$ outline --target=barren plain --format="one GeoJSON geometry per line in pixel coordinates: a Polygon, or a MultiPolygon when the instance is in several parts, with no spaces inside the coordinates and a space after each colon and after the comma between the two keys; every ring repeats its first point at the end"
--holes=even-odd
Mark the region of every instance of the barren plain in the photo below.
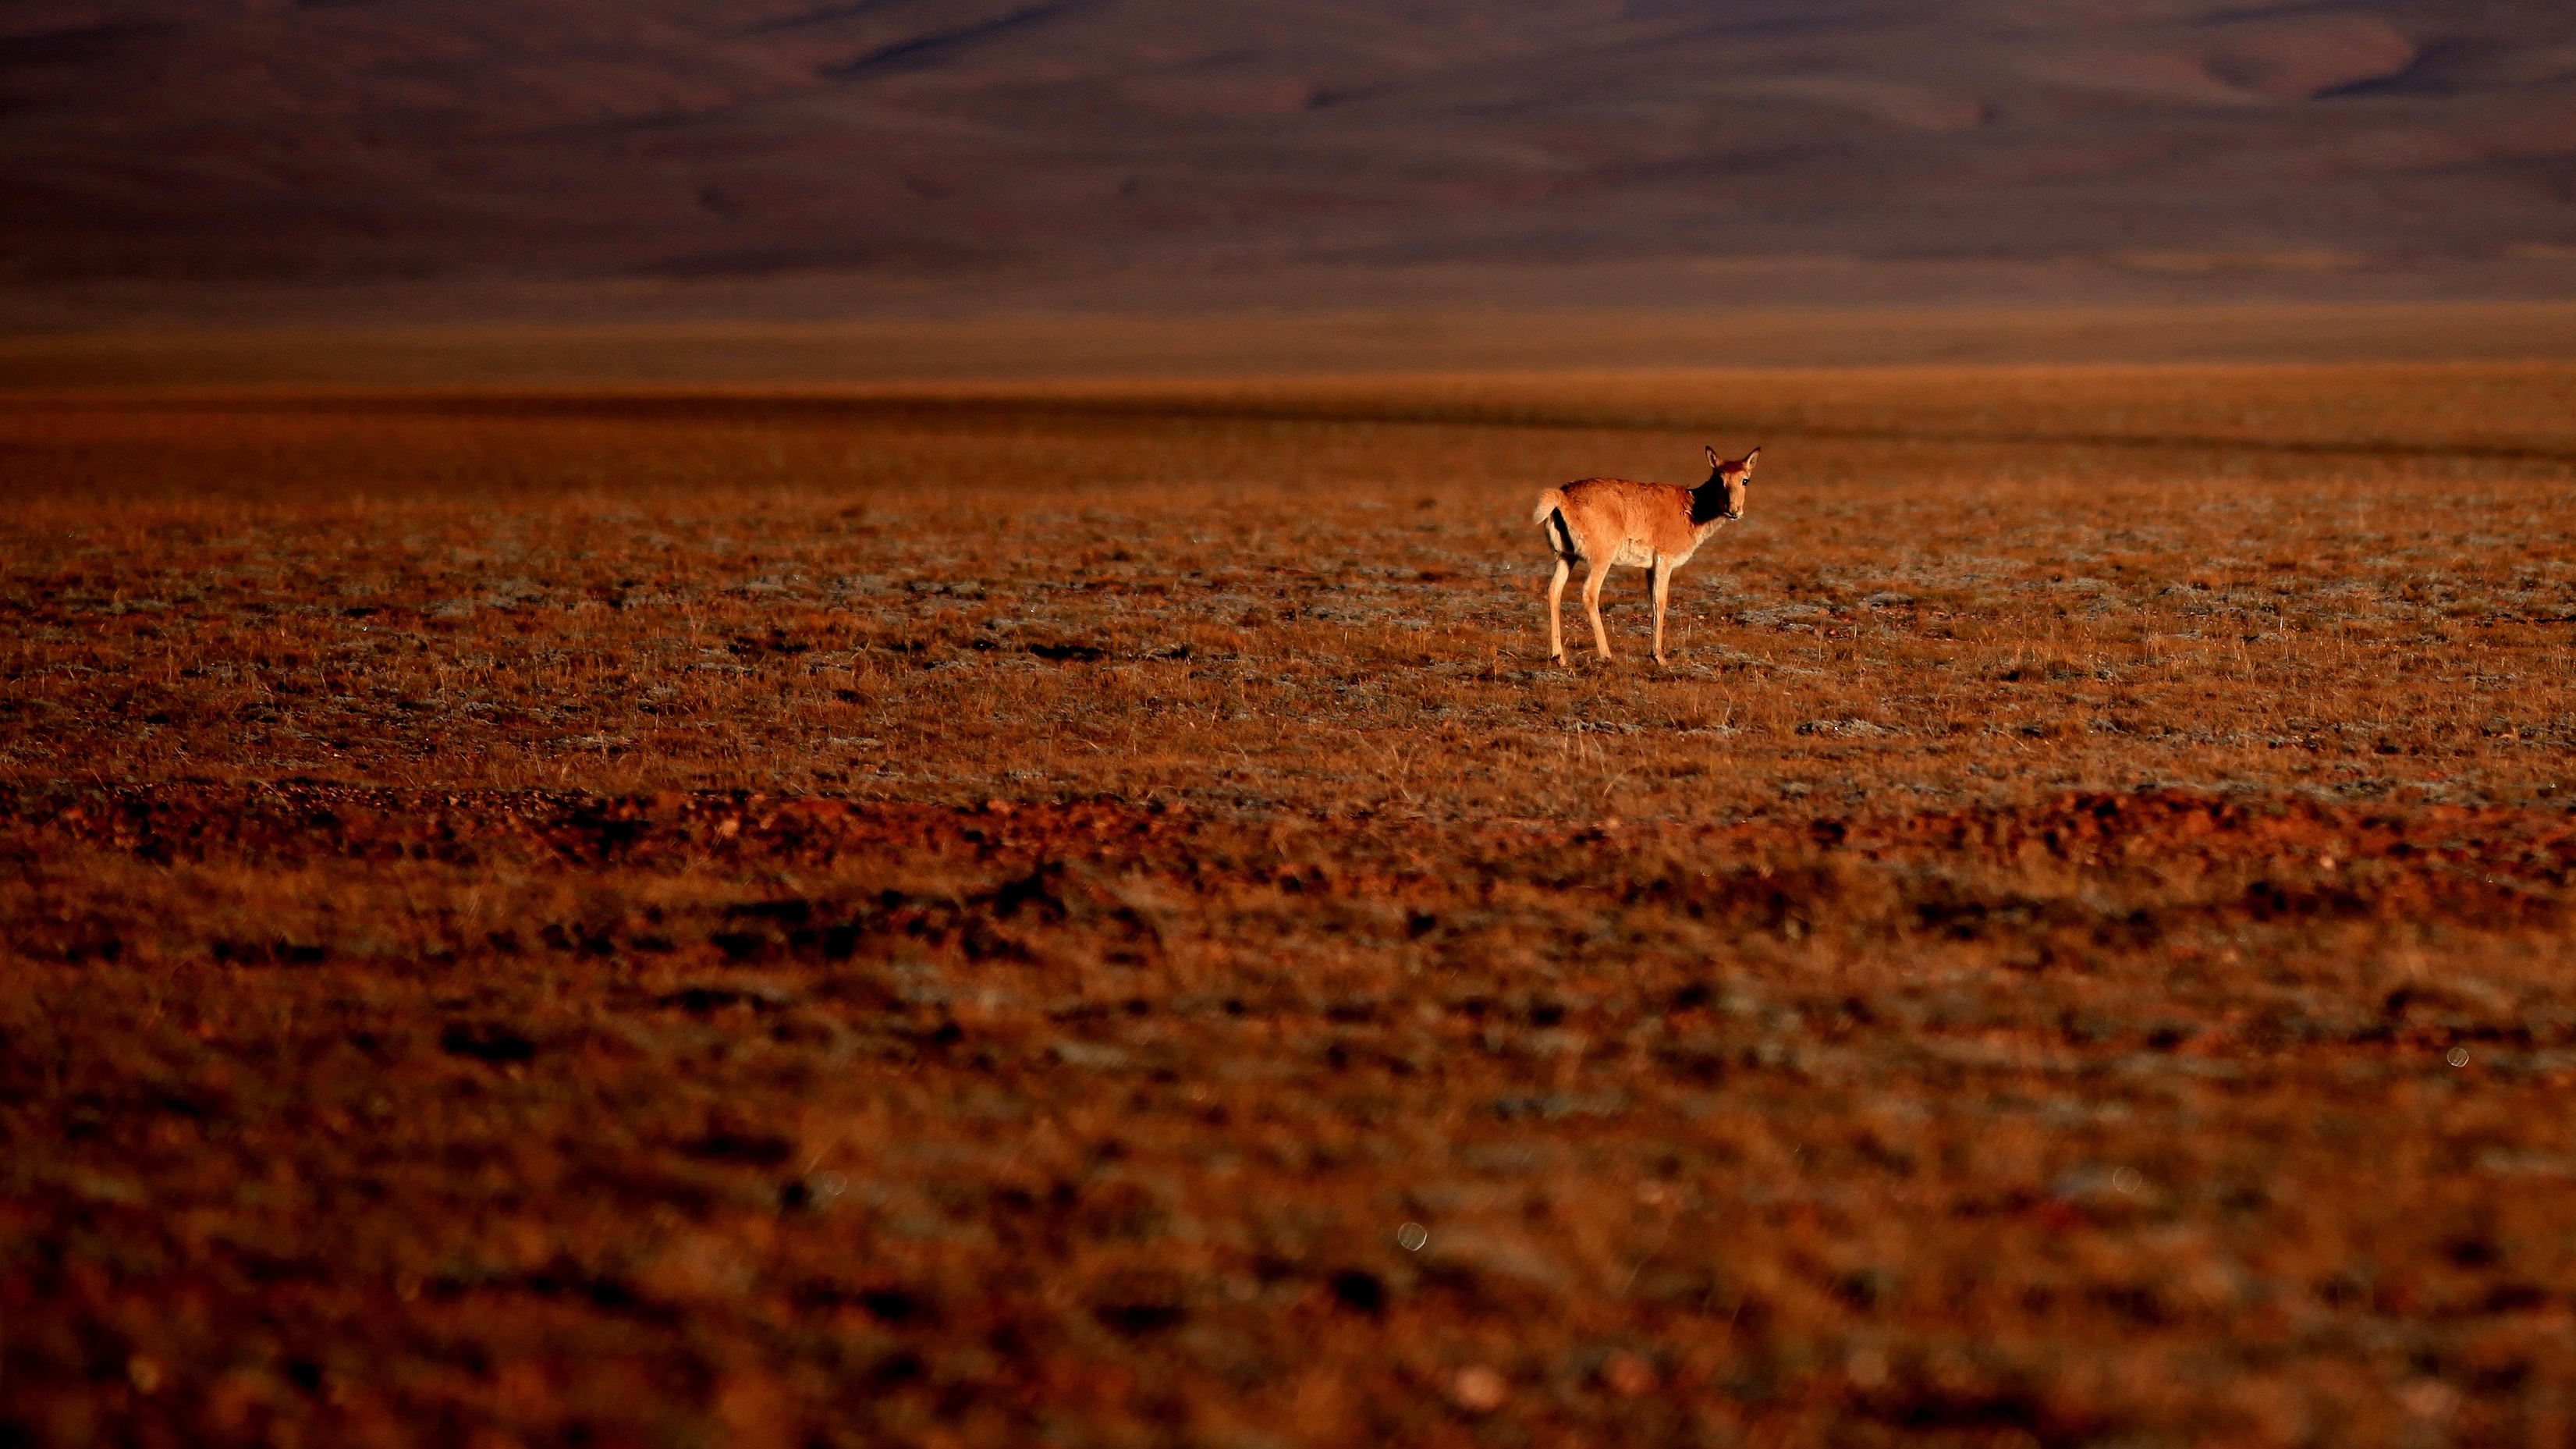
{"type": "Polygon", "coordinates": [[[2575,787],[2576,365],[2503,363],[1760,371],[887,387],[116,390],[0,399],[0,920],[0,1441],[47,1444],[2563,1444],[2576,1417],[2575,787]],[[1689,482],[1700,445],[1765,448],[1748,515],[1678,577],[1669,669],[1642,660],[1643,576],[1613,580],[1616,663],[1543,664],[1534,490],[1593,473],[1689,482]]]}

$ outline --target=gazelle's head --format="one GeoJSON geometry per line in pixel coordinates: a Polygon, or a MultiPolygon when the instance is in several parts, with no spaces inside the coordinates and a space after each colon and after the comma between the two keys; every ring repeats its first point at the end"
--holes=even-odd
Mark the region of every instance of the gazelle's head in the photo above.
{"type": "Polygon", "coordinates": [[[1729,520],[1740,520],[1743,515],[1748,492],[1749,479],[1760,451],[1759,446],[1739,460],[1723,460],[1712,446],[1705,449],[1712,472],[1702,487],[1723,486],[1725,499],[1723,517],[1729,520]]]}

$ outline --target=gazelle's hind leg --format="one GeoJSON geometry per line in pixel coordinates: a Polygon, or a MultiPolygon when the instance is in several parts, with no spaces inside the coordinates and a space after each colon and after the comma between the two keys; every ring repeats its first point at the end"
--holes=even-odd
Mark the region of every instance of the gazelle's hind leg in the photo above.
{"type": "Polygon", "coordinates": [[[1658,558],[1650,570],[1653,610],[1653,655],[1659,665],[1666,663],[1663,644],[1669,585],[1672,573],[1672,564],[1658,558]]]}
{"type": "Polygon", "coordinates": [[[1561,556],[1557,559],[1553,578],[1548,593],[1549,659],[1553,662],[1565,662],[1565,653],[1561,635],[1561,600],[1570,576],[1570,568],[1567,560],[1561,556]]]}
{"type": "Polygon", "coordinates": [[[1612,565],[1605,560],[1593,561],[1584,585],[1582,597],[1584,606],[1591,625],[1600,657],[1606,661],[1613,658],[1599,604],[1600,592],[1612,565]]]}

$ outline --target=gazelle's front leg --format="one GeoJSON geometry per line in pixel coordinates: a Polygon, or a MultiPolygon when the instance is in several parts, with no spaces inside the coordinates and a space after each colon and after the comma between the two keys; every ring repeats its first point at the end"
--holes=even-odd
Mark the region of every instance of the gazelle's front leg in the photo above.
{"type": "Polygon", "coordinates": [[[1561,637],[1561,598],[1571,575],[1567,560],[1560,556],[1557,560],[1548,595],[1549,658],[1551,662],[1565,662],[1565,653],[1561,637]]]}
{"type": "Polygon", "coordinates": [[[1600,592],[1612,565],[1607,560],[1596,560],[1592,564],[1583,589],[1582,598],[1594,635],[1600,657],[1606,661],[1613,658],[1599,604],[1600,592]]]}
{"type": "Polygon", "coordinates": [[[1650,569],[1653,615],[1653,652],[1655,661],[1660,665],[1666,663],[1663,645],[1667,601],[1672,564],[1659,558],[1650,569]]]}

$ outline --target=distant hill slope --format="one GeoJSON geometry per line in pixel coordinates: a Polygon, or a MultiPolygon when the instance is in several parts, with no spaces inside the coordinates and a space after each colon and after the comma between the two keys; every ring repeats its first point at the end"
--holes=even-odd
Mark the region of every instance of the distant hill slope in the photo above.
{"type": "Polygon", "coordinates": [[[80,277],[697,276],[856,269],[929,279],[1129,269],[1836,255],[1883,259],[2107,257],[2146,270],[2416,264],[2576,246],[2576,9],[2539,0],[2223,4],[2205,0],[1433,0],[1400,6],[1341,0],[108,0],[15,0],[0,8],[0,268],[21,283],[80,277]]]}

